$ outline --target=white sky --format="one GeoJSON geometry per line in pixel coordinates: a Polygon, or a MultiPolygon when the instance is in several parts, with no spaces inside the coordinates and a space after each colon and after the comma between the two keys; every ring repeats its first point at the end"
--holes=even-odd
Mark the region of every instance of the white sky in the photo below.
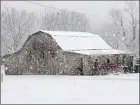
{"type": "MultiPolygon", "coordinates": [[[[33,1],[31,2],[39,3],[44,5],[53,7],[63,9],[65,9],[78,12],[83,13],[89,14],[94,16],[94,15],[98,17],[103,17],[107,15],[109,10],[112,8],[123,8],[125,3],[125,1],[33,1]]],[[[26,9],[30,11],[41,11],[46,8],[45,7],[39,6],[26,1],[1,1],[2,5],[1,3],[2,9],[4,5],[10,7],[14,7],[20,9],[26,9]]]]}

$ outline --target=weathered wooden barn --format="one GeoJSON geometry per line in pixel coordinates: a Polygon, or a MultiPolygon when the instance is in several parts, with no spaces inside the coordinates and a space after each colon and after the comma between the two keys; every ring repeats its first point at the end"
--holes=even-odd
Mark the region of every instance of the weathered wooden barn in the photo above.
{"type": "MultiPolygon", "coordinates": [[[[113,49],[98,35],[85,32],[75,32],[55,31],[49,31],[41,30],[29,36],[20,50],[12,54],[7,55],[3,57],[4,65],[8,68],[5,72],[5,74],[10,75],[26,75],[30,74],[35,75],[91,75],[91,72],[95,71],[94,70],[94,65],[95,59],[98,59],[99,66],[105,63],[108,57],[113,64],[117,64],[117,66],[120,64],[124,65],[124,57],[129,54],[126,53],[126,52],[114,49],[113,49]]],[[[105,68],[101,68],[100,71],[101,71],[105,68]]]]}

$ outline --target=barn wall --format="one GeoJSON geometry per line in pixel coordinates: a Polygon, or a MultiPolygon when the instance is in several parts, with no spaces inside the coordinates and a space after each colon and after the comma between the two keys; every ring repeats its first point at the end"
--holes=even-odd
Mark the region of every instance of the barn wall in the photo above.
{"type": "Polygon", "coordinates": [[[82,61],[83,55],[78,54],[69,52],[63,52],[64,65],[65,67],[64,71],[65,73],[63,74],[72,75],[80,75],[80,70],[83,69],[83,62],[82,61]]]}

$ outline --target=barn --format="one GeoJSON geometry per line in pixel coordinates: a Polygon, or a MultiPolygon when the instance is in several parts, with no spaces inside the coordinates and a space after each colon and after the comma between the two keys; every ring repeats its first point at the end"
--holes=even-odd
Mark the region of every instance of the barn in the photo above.
{"type": "Polygon", "coordinates": [[[105,72],[109,72],[121,70],[122,69],[118,69],[120,66],[125,64],[125,59],[127,58],[132,59],[127,52],[111,48],[99,35],[94,34],[86,32],[79,32],[57,31],[51,31],[41,30],[35,33],[34,33],[28,37],[21,49],[20,49],[16,52],[12,54],[6,55],[3,57],[4,65],[8,68],[5,72],[5,74],[10,75],[95,75],[104,74],[105,72]],[[106,62],[108,59],[111,65],[109,66],[105,66],[106,62]],[[95,62],[96,61],[98,65],[99,70],[98,68],[94,66],[95,62]],[[112,68],[111,70],[105,69],[109,67],[112,68]]]}

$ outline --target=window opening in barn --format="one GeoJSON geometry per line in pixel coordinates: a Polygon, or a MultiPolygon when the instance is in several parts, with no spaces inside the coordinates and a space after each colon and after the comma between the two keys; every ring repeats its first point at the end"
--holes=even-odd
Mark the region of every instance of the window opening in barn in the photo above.
{"type": "Polygon", "coordinates": [[[99,62],[98,64],[98,59],[95,59],[94,66],[94,72],[93,70],[92,74],[97,75],[98,73],[98,66],[99,62]]]}
{"type": "Polygon", "coordinates": [[[118,67],[119,64],[119,58],[120,57],[116,56],[116,61],[118,67]]]}
{"type": "Polygon", "coordinates": [[[44,51],[41,51],[40,53],[40,57],[44,59],[45,57],[44,51]]]}
{"type": "Polygon", "coordinates": [[[55,51],[51,51],[51,55],[53,59],[55,56],[55,51]]]}
{"type": "Polygon", "coordinates": [[[129,66],[132,67],[133,67],[133,56],[130,56],[129,60],[130,58],[129,62],[129,66]]]}
{"type": "Polygon", "coordinates": [[[78,64],[80,65],[76,68],[78,71],[79,76],[80,75],[84,75],[83,70],[83,59],[81,57],[80,59],[76,59],[76,62],[80,62],[78,64]]]}
{"type": "Polygon", "coordinates": [[[80,75],[84,75],[83,70],[83,59],[81,58],[80,60],[81,64],[80,75]]]}
{"type": "Polygon", "coordinates": [[[107,59],[107,64],[109,64],[110,63],[110,59],[108,57],[107,59]]]}
{"type": "Polygon", "coordinates": [[[29,52],[29,55],[28,56],[30,61],[32,58],[32,54],[30,50],[29,52]]]}

